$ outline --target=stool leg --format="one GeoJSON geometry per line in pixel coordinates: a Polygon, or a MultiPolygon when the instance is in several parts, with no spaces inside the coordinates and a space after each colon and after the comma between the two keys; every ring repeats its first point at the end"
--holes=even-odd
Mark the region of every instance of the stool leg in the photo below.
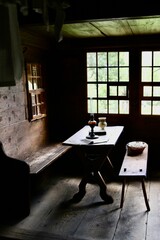
{"type": "Polygon", "coordinates": [[[121,197],[120,208],[122,208],[123,207],[124,197],[125,188],[126,178],[123,179],[122,188],[121,197]]]}
{"type": "Polygon", "coordinates": [[[146,191],[145,186],[144,178],[142,178],[142,185],[143,193],[145,201],[146,207],[147,207],[147,211],[150,211],[150,207],[148,202],[147,195],[146,191]]]}

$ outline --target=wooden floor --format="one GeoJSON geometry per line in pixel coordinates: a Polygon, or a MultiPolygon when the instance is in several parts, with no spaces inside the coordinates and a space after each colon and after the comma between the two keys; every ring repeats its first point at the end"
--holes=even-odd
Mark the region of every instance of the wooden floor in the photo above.
{"type": "Polygon", "coordinates": [[[102,201],[99,195],[99,187],[95,184],[87,184],[87,193],[81,202],[74,204],[69,201],[78,190],[78,185],[81,178],[72,176],[70,177],[63,175],[62,176],[58,175],[50,178],[44,182],[35,195],[33,195],[31,201],[32,203],[30,216],[22,220],[17,223],[5,225],[0,225],[0,239],[49,240],[65,240],[127,240],[160,240],[160,178],[157,177],[146,181],[146,188],[149,200],[151,211],[147,212],[140,183],[137,181],[132,181],[127,185],[123,209],[120,209],[121,188],[122,186],[120,181],[107,181],[108,193],[112,195],[115,203],[107,205],[102,201]]]}

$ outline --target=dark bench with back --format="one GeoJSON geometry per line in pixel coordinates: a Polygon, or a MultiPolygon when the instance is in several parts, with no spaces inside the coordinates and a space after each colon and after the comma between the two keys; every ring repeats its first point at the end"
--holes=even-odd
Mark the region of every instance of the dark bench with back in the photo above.
{"type": "Polygon", "coordinates": [[[0,202],[0,221],[8,221],[8,219],[13,220],[20,218],[23,218],[29,215],[30,211],[30,193],[31,189],[30,182],[30,176],[37,174],[41,172],[45,169],[52,163],[66,153],[72,147],[62,145],[62,143],[54,143],[43,147],[38,150],[25,159],[24,160],[20,160],[12,158],[6,155],[1,142],[0,143],[0,163],[1,161],[0,170],[0,189],[1,193],[0,202]]]}
{"type": "Polygon", "coordinates": [[[16,219],[23,218],[29,215],[30,211],[30,180],[29,173],[30,171],[29,166],[26,162],[16,159],[7,156],[4,151],[2,143],[0,141],[0,196],[0,221],[8,222],[16,219]]]}

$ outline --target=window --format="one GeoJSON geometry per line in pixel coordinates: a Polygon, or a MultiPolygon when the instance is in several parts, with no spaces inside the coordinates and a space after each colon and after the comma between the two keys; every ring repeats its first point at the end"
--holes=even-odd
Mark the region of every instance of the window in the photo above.
{"type": "Polygon", "coordinates": [[[141,114],[144,115],[160,115],[160,51],[143,51],[141,57],[141,90],[142,88],[141,95],[141,114]]]}
{"type": "Polygon", "coordinates": [[[95,113],[119,114],[129,114],[129,52],[125,51],[121,51],[117,52],[87,52],[87,87],[88,109],[89,114],[92,111],[95,113]],[[90,108],[90,99],[92,99],[92,110],[90,108]]]}
{"type": "Polygon", "coordinates": [[[41,118],[46,116],[46,109],[45,96],[45,92],[43,84],[42,65],[40,64],[27,63],[27,79],[28,97],[29,115],[30,120],[33,120],[41,118]]]}

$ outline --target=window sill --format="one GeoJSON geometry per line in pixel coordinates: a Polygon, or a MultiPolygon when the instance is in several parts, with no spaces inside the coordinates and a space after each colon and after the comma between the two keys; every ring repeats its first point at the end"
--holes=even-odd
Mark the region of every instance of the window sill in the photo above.
{"type": "Polygon", "coordinates": [[[31,119],[31,123],[33,121],[39,120],[46,117],[48,115],[44,114],[42,114],[40,115],[35,116],[31,119]]]}

